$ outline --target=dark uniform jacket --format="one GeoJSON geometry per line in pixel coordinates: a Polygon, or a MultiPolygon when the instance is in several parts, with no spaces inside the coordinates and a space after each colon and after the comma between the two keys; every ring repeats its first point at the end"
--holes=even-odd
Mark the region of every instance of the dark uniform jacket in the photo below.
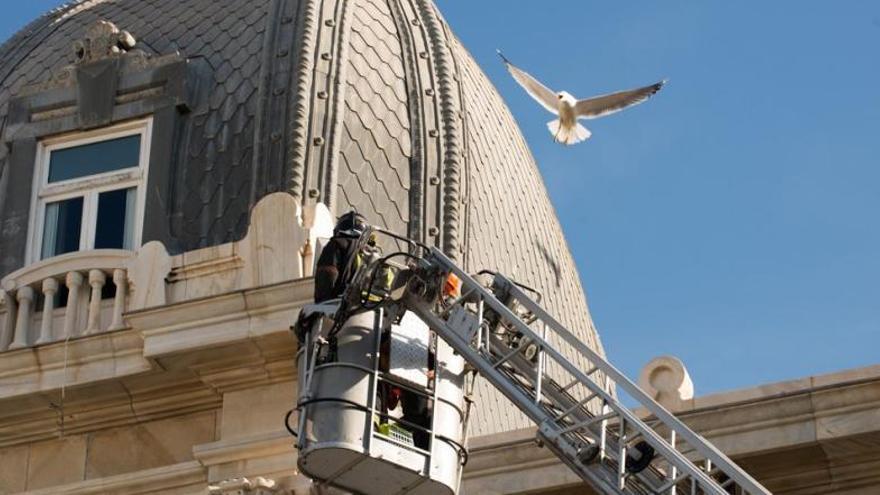
{"type": "Polygon", "coordinates": [[[318,303],[341,296],[355,271],[354,263],[356,255],[357,244],[357,238],[345,236],[334,236],[323,249],[317,263],[315,274],[315,302],[318,303]]]}

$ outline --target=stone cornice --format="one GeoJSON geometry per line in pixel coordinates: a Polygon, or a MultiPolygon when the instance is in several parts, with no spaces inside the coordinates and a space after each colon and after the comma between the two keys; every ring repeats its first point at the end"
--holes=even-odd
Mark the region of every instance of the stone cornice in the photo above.
{"type": "Polygon", "coordinates": [[[297,450],[293,447],[294,439],[286,431],[279,430],[245,438],[219,441],[194,447],[193,452],[194,457],[207,467],[220,464],[264,457],[279,456],[289,456],[295,460],[297,450]]]}
{"type": "Polygon", "coordinates": [[[312,279],[300,279],[249,289],[240,290],[214,296],[129,313],[126,318],[130,325],[141,332],[144,338],[144,356],[154,361],[166,369],[188,369],[194,371],[206,383],[217,390],[224,391],[265,383],[291,379],[294,372],[295,339],[289,329],[295,320],[301,306],[311,300],[313,287],[312,279]]]}
{"type": "Polygon", "coordinates": [[[125,318],[131,327],[141,332],[144,338],[144,356],[155,359],[173,354],[252,339],[281,331],[287,332],[297,316],[299,308],[312,299],[312,279],[300,279],[251,289],[240,290],[218,295],[128,313],[125,318]]]}
{"type": "Polygon", "coordinates": [[[219,409],[223,398],[191,373],[176,373],[154,372],[134,377],[108,380],[67,390],[63,401],[59,391],[31,395],[14,399],[0,405],[0,448],[20,444],[86,433],[94,431],[163,419],[186,414],[219,409]]]}
{"type": "Polygon", "coordinates": [[[193,456],[208,470],[209,480],[214,482],[233,477],[238,478],[243,477],[268,476],[274,479],[290,490],[283,493],[309,493],[311,482],[306,478],[298,474],[296,462],[298,453],[293,444],[295,440],[286,431],[278,430],[225,439],[193,447],[193,456]]]}
{"type": "Polygon", "coordinates": [[[67,387],[146,372],[152,369],[150,362],[142,355],[143,341],[138,331],[124,330],[76,338],[47,345],[5,352],[0,360],[0,402],[15,397],[60,389],[63,385],[67,387]]]}
{"type": "Polygon", "coordinates": [[[35,491],[26,492],[26,495],[104,495],[119,494],[132,495],[152,493],[162,493],[176,489],[190,488],[194,494],[202,491],[207,483],[207,472],[197,460],[168,466],[68,484],[35,491]]]}
{"type": "MultiPolygon", "coordinates": [[[[818,440],[867,433],[880,432],[880,367],[876,366],[806,380],[814,380],[819,386],[815,388],[800,388],[782,393],[767,393],[768,389],[773,389],[774,384],[728,394],[733,402],[726,404],[717,400],[726,393],[711,397],[712,406],[677,413],[676,415],[701,434],[714,442],[719,436],[729,437],[734,441],[746,433],[764,430],[772,430],[805,422],[830,423],[837,425],[834,435],[828,435],[828,428],[814,427],[811,439],[818,440]],[[844,419],[849,416],[868,421],[849,422],[844,419]],[[746,401],[735,400],[745,395],[751,397],[746,401]],[[839,381],[830,381],[830,377],[837,377],[839,381]],[[754,394],[764,392],[763,398],[754,394]],[[877,421],[870,421],[876,415],[877,421]]],[[[489,452],[508,447],[534,443],[535,428],[528,428],[514,432],[474,438],[471,442],[472,452],[489,452]]],[[[793,445],[768,446],[768,450],[792,447],[793,445]]],[[[735,456],[739,452],[721,449],[735,456]]],[[[748,450],[743,453],[753,454],[756,450],[748,450]]]]}
{"type": "Polygon", "coordinates": [[[854,435],[880,432],[880,366],[819,377],[807,378],[800,383],[786,382],[758,387],[754,391],[763,393],[763,397],[754,395],[748,391],[738,391],[703,399],[703,406],[677,413],[682,420],[708,438],[729,455],[751,454],[854,435]],[[718,400],[725,395],[732,401],[728,405],[718,400]]]}
{"type": "MultiPolygon", "coordinates": [[[[746,405],[753,403],[811,393],[820,392],[826,389],[839,389],[841,386],[880,381],[880,365],[875,365],[797,379],[765,384],[753,387],[717,393],[698,397],[683,402],[682,406],[674,411],[676,414],[697,413],[714,409],[718,407],[729,407],[735,405],[746,405]]],[[[644,410],[638,409],[637,412],[644,413],[644,410]]]]}

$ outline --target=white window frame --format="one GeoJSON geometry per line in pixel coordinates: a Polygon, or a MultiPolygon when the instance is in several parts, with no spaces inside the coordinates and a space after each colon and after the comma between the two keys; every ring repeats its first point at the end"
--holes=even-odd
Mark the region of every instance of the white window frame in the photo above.
{"type": "Polygon", "coordinates": [[[79,251],[94,249],[94,237],[96,232],[98,196],[101,192],[120,189],[135,188],[134,230],[132,234],[133,250],[141,245],[152,130],[152,117],[91,131],[63,135],[45,139],[38,143],[33,181],[31,207],[31,231],[27,240],[27,264],[39,261],[41,257],[46,204],[76,197],[83,197],[83,213],[79,251]],[[48,184],[50,156],[53,151],[124,137],[140,134],[140,153],[138,166],[48,184]]]}

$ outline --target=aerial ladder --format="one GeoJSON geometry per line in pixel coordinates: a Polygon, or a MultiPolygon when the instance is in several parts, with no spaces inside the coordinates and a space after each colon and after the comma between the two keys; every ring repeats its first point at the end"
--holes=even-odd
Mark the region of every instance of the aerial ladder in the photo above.
{"type": "MultiPolygon", "coordinates": [[[[377,323],[385,314],[399,319],[401,314],[412,312],[466,364],[464,369],[478,374],[503,394],[537,426],[536,442],[547,448],[598,493],[610,495],[639,494],[698,495],[770,495],[769,491],[700,435],[694,432],[543,309],[540,293],[496,272],[469,274],[436,248],[429,247],[377,229],[411,246],[408,252],[377,258],[357,271],[340,303],[311,309],[340,322],[369,309],[377,323]],[[378,303],[363,295],[371,293],[382,270],[395,270],[394,286],[378,303]],[[626,394],[644,409],[638,414],[621,402],[620,393],[626,394]],[[459,284],[454,294],[449,294],[450,279],[459,284]],[[394,264],[391,259],[401,255],[407,262],[394,264]]],[[[305,392],[300,392],[300,456],[308,448],[303,438],[306,410],[316,399],[307,383],[305,392]]],[[[400,488],[396,493],[434,493],[418,482],[400,488]]],[[[299,367],[307,382],[315,375],[316,358],[299,367]]],[[[377,410],[374,399],[367,399],[370,433],[377,410]]],[[[388,454],[376,454],[374,446],[363,451],[366,456],[382,457],[388,454]]],[[[316,349],[321,345],[308,338],[306,348],[316,349]]],[[[337,485],[352,491],[361,491],[350,483],[337,485]]],[[[376,395],[377,382],[374,378],[368,394],[376,395]]],[[[431,461],[422,475],[431,477],[431,461]]],[[[447,483],[457,492],[461,472],[456,483],[447,483]]]]}

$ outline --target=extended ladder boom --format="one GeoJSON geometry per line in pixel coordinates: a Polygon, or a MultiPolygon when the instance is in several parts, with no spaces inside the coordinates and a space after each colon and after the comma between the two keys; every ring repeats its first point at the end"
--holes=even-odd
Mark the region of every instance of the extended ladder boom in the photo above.
{"type": "Polygon", "coordinates": [[[712,445],[661,406],[601,356],[584,344],[543,309],[515,283],[496,273],[491,287],[485,287],[437,250],[432,247],[413,268],[406,292],[400,303],[415,313],[487,380],[495,386],[537,425],[539,439],[584,480],[603,494],[770,494],[767,490],[712,445]],[[461,296],[451,302],[439,296],[449,272],[461,279],[461,296]],[[652,415],[645,421],[619,401],[611,388],[629,395],[652,415]]]}

